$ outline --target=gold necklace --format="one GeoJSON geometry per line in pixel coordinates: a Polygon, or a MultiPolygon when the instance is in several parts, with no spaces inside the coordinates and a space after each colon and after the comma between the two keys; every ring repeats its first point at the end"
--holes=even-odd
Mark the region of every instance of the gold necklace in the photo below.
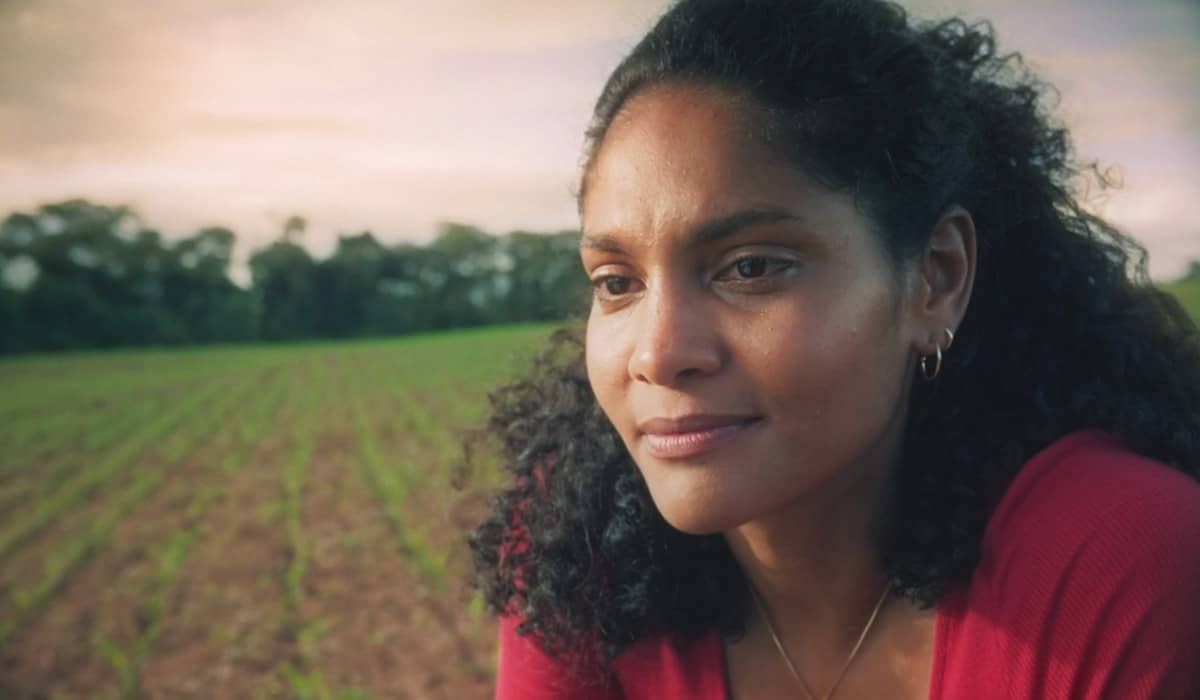
{"type": "MultiPolygon", "coordinates": [[[[754,600],[759,613],[766,625],[776,647],[793,677],[811,700],[818,700],[817,695],[802,678],[784,647],[773,625],[762,601],[755,587],[747,581],[748,587],[754,600]]],[[[877,617],[887,597],[890,587],[885,586],[884,590],[877,602],[867,622],[829,690],[820,700],[830,700],[838,687],[865,640],[877,617]]]]}

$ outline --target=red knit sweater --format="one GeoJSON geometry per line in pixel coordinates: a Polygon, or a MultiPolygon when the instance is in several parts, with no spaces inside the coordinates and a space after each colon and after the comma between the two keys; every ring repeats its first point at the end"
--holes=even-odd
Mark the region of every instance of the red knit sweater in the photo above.
{"type": "MultiPolygon", "coordinates": [[[[950,590],[938,606],[930,700],[1045,699],[1200,699],[1200,485],[1187,476],[1122,449],[1114,439],[1096,430],[1068,434],[1034,456],[1022,469],[990,520],[982,542],[982,560],[969,585],[950,590]]],[[[516,620],[501,620],[497,700],[561,700],[669,699],[728,700],[723,643],[714,632],[683,648],[659,638],[643,640],[615,659],[613,671],[604,676],[571,672],[545,655],[532,639],[515,635],[516,620]]]]}

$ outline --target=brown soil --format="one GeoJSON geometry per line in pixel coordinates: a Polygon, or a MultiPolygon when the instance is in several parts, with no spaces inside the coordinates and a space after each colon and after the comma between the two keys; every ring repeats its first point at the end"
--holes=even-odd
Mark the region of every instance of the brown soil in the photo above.
{"type": "MultiPolygon", "coordinates": [[[[201,517],[199,534],[167,598],[161,628],[141,666],[140,691],[145,698],[267,698],[296,696],[283,668],[319,675],[330,690],[362,689],[378,700],[467,700],[490,697],[496,632],[490,620],[470,616],[463,533],[485,506],[479,496],[452,503],[445,490],[449,476],[428,441],[408,434],[402,420],[380,442],[384,452],[427,470],[428,480],[406,505],[405,522],[423,529],[435,551],[451,551],[448,585],[433,587],[410,567],[399,533],[363,480],[360,448],[354,428],[327,405],[305,482],[301,518],[309,559],[298,609],[291,609],[284,593],[284,575],[293,557],[284,523],[283,465],[292,452],[293,401],[275,418],[273,431],[231,475],[219,467],[229,444],[218,438],[170,472],[169,478],[115,528],[107,548],[97,552],[30,626],[0,650],[0,699],[119,698],[120,681],[111,662],[104,657],[99,640],[109,640],[126,649],[147,627],[143,612],[157,573],[162,549],[177,532],[196,524],[187,508],[196,494],[219,479],[224,492],[201,517]],[[302,650],[301,637],[314,640],[302,650]]],[[[0,570],[0,585],[22,583],[30,574],[8,569],[16,561],[40,568],[41,559],[85,523],[99,498],[52,525],[0,570]]]]}
{"type": "MultiPolygon", "coordinates": [[[[108,505],[98,494],[92,494],[85,502],[50,521],[45,527],[20,545],[8,555],[0,572],[0,618],[17,614],[10,597],[14,592],[37,584],[44,578],[44,562],[68,544],[82,537],[108,505]]],[[[35,502],[26,504],[26,513],[37,507],[35,502]]]]}
{"type": "MultiPolygon", "coordinates": [[[[143,503],[133,509],[110,533],[109,545],[97,552],[67,584],[40,618],[8,644],[0,656],[0,691],[21,692],[28,695],[100,697],[119,693],[120,683],[114,665],[105,657],[101,647],[105,641],[127,650],[145,628],[144,605],[151,593],[162,549],[174,534],[194,524],[188,509],[195,495],[219,476],[218,461],[209,446],[170,470],[164,483],[143,503]]],[[[76,517],[101,506],[98,500],[56,523],[21,553],[21,559],[40,558],[50,552],[56,543],[68,542],[76,532],[64,529],[80,520],[76,517]]],[[[142,462],[136,469],[152,468],[150,462],[142,462]]]]}
{"type": "Polygon", "coordinates": [[[6,524],[23,516],[22,509],[47,497],[58,487],[92,465],[98,456],[106,455],[141,427],[139,422],[126,420],[119,430],[102,440],[87,440],[88,433],[112,420],[104,410],[96,410],[98,416],[76,424],[66,437],[48,434],[32,446],[26,446],[21,453],[8,453],[0,455],[0,477],[6,482],[4,491],[0,495],[0,522],[6,524]]]}
{"type": "Polygon", "coordinates": [[[285,697],[285,688],[278,672],[280,662],[296,655],[294,634],[284,625],[282,578],[291,556],[282,519],[281,461],[286,458],[288,445],[271,442],[231,477],[222,498],[208,511],[203,528],[168,598],[162,630],[142,666],[141,689],[149,698],[242,698],[285,697]]]}
{"type": "Polygon", "coordinates": [[[402,549],[388,544],[399,539],[376,497],[367,490],[357,464],[355,447],[341,434],[324,440],[313,457],[303,513],[305,531],[313,547],[305,585],[306,595],[301,612],[306,622],[324,629],[315,646],[315,665],[332,689],[359,688],[381,698],[452,700],[489,697],[491,691],[490,674],[483,668],[491,651],[470,643],[465,602],[452,591],[434,591],[409,570],[402,549]]]}
{"type": "Polygon", "coordinates": [[[485,616],[473,620],[467,613],[474,593],[468,583],[471,572],[470,555],[466,540],[467,534],[484,515],[488,497],[482,495],[470,496],[456,494],[448,484],[449,477],[443,469],[437,480],[436,497],[414,499],[409,515],[413,521],[429,523],[426,532],[431,548],[448,554],[446,562],[448,583],[445,590],[439,592],[431,609],[439,618],[441,623],[455,628],[462,657],[470,659],[470,667],[490,681],[495,658],[496,631],[494,621],[485,616]]]}
{"type": "MultiPolygon", "coordinates": [[[[0,616],[16,615],[10,596],[15,591],[35,585],[44,578],[44,561],[54,556],[70,543],[77,541],[84,536],[110,504],[110,496],[121,493],[132,485],[141,473],[164,468],[163,448],[171,440],[169,435],[136,458],[136,463],[123,465],[110,480],[94,485],[82,503],[59,514],[43,528],[9,554],[0,573],[0,616]]],[[[195,465],[206,465],[206,456],[198,452],[195,457],[171,468],[164,482],[155,490],[161,490],[181,474],[192,476],[196,473],[195,465]]],[[[132,519],[159,533],[174,533],[173,529],[165,529],[152,518],[138,515],[132,519]]],[[[10,526],[18,522],[20,515],[29,514],[41,503],[39,499],[25,502],[24,511],[18,511],[17,517],[10,516],[4,524],[10,526]]],[[[119,534],[110,534],[109,542],[124,543],[119,534]]],[[[67,485],[63,482],[55,485],[52,491],[56,493],[67,485]]],[[[131,522],[130,514],[126,514],[124,522],[131,522]]]]}

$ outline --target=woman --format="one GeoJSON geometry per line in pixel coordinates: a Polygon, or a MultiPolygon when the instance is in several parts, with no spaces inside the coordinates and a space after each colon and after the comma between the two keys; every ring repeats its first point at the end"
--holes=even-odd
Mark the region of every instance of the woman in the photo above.
{"type": "Polygon", "coordinates": [[[595,288],[583,349],[569,335],[558,338],[534,378],[498,392],[490,425],[516,478],[472,537],[480,587],[502,619],[498,698],[1200,698],[1200,349],[1195,328],[1174,301],[1145,283],[1142,249],[1076,203],[1068,134],[1049,121],[1039,102],[1041,87],[1012,56],[998,55],[988,26],[911,23],[899,7],[874,0],[683,0],[669,11],[613,73],[596,106],[579,196],[582,262],[595,288]]]}

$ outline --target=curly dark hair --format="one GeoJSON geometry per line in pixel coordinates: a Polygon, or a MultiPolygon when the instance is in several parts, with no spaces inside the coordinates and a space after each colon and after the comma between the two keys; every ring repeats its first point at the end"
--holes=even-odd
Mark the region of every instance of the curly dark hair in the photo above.
{"type": "MultiPolygon", "coordinates": [[[[1076,162],[1066,129],[1050,118],[1044,97],[1053,91],[1026,70],[1018,54],[999,54],[990,24],[914,22],[899,6],[877,0],[683,0],[672,7],[614,71],[597,103],[585,150],[584,174],[610,123],[632,95],[653,85],[680,83],[721,87],[761,107],[770,146],[828,187],[851,192],[876,225],[885,251],[898,266],[923,252],[938,217],[953,204],[969,210],[978,233],[975,289],[951,353],[936,382],[914,382],[900,465],[877,551],[895,592],[925,606],[936,604],[948,584],[967,581],[979,560],[981,537],[995,505],[1026,459],[1055,439],[1076,429],[1097,428],[1118,436],[1129,449],[1200,477],[1200,336],[1176,300],[1149,284],[1143,248],[1082,206],[1077,188],[1088,182],[1109,185],[1097,167],[1076,162]]],[[[645,636],[692,638],[714,628],[729,638],[741,633],[747,611],[745,583],[722,535],[691,536],[672,529],[659,515],[637,468],[593,396],[584,369],[579,329],[558,333],[530,377],[494,392],[488,429],[514,479],[470,538],[478,585],[493,611],[518,615],[551,654],[583,650],[607,659],[645,636]]]]}

